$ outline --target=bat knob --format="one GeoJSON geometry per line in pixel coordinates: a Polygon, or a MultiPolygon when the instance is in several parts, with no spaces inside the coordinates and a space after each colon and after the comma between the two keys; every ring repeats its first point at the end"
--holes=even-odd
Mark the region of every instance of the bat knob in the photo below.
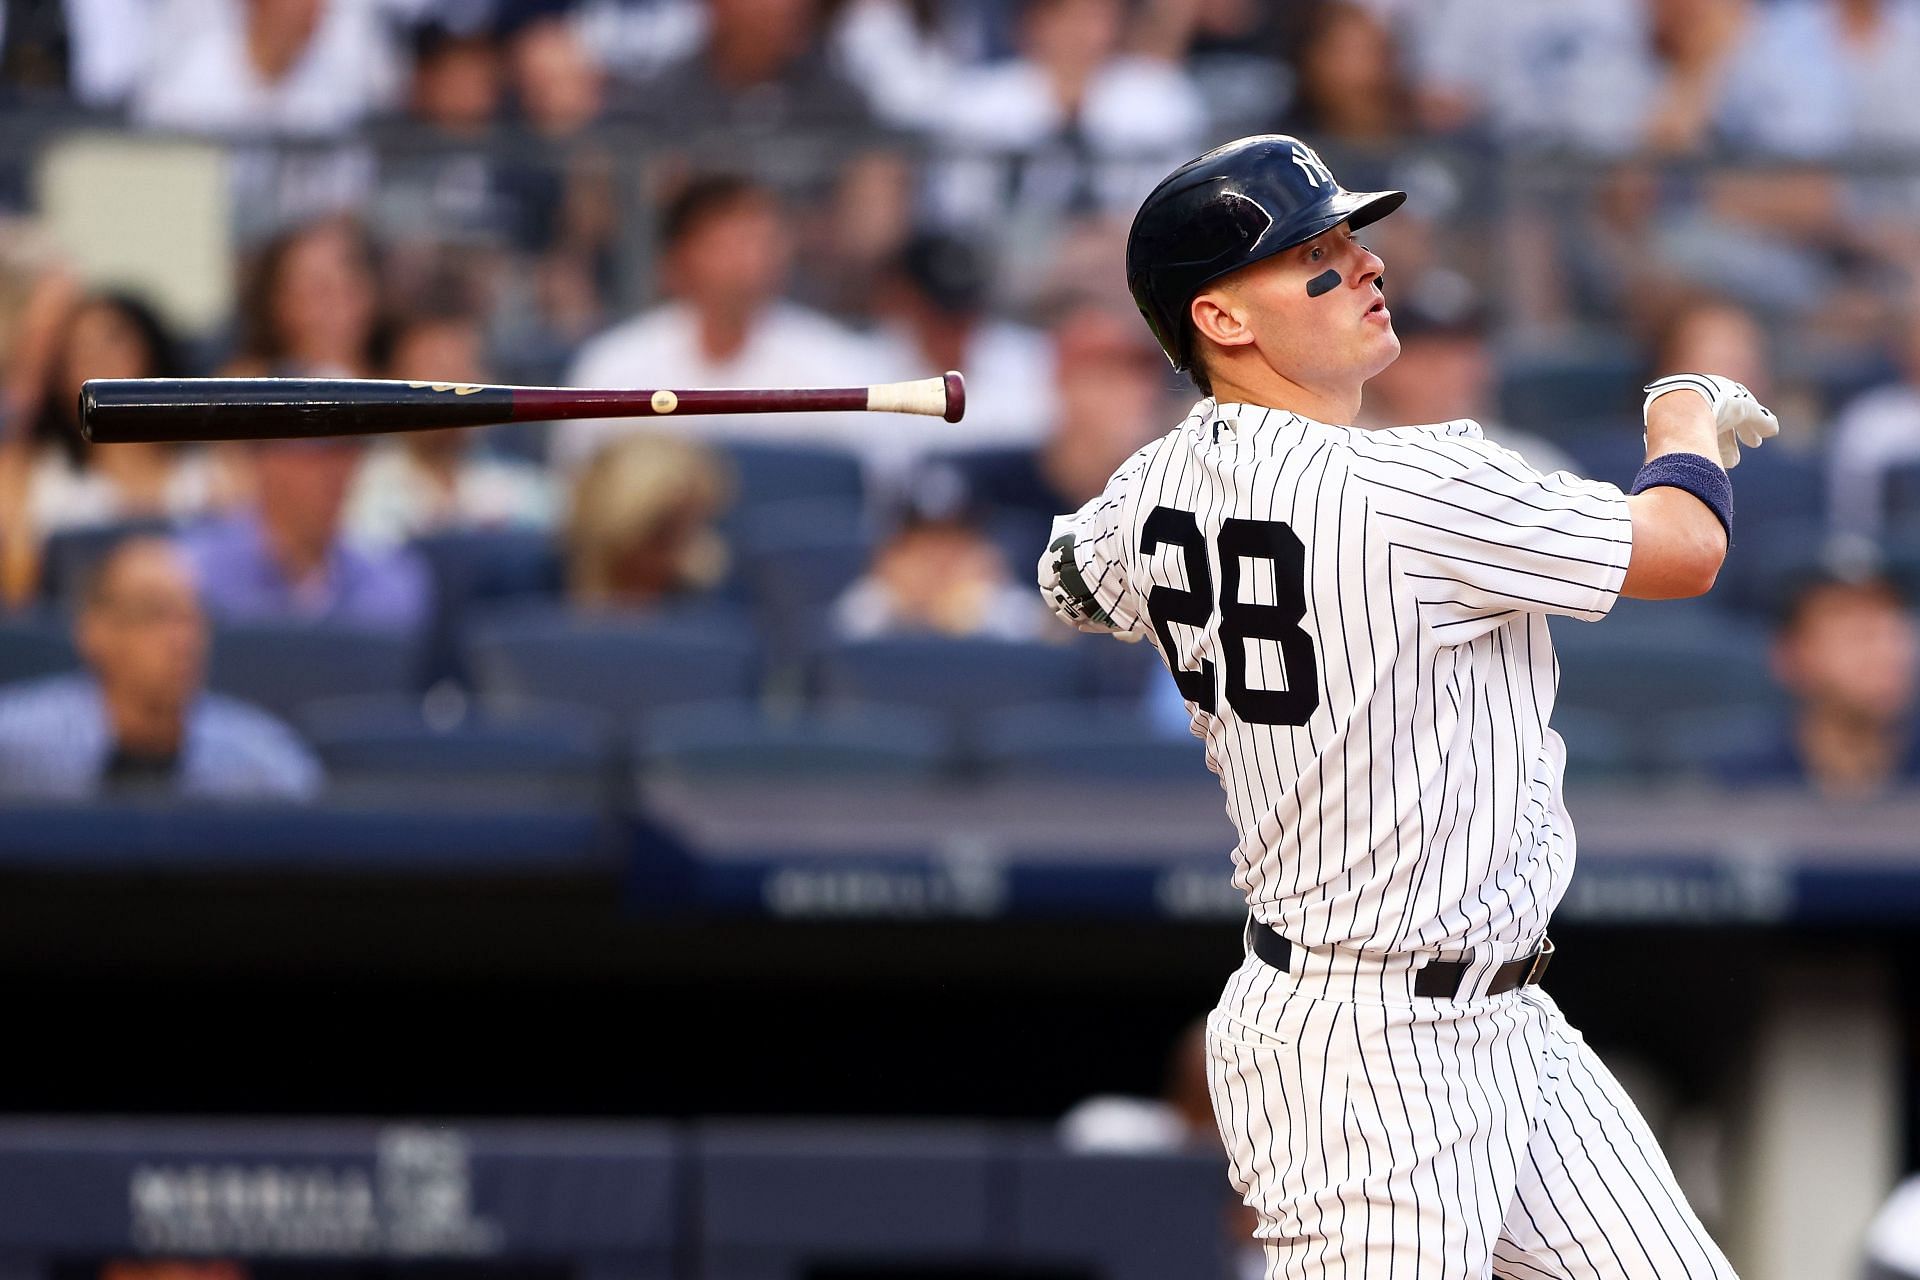
{"type": "Polygon", "coordinates": [[[83,384],[78,397],[78,419],[81,437],[88,442],[93,442],[93,420],[97,407],[97,400],[93,380],[86,380],[83,384]]]}
{"type": "Polygon", "coordinates": [[[959,371],[947,371],[943,378],[946,405],[943,417],[948,423],[957,423],[963,418],[966,405],[966,394],[964,378],[959,371]]]}

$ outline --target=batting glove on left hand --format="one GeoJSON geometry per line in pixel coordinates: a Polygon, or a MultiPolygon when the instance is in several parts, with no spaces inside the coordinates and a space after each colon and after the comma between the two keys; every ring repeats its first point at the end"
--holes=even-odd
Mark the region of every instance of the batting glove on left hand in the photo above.
{"type": "Polygon", "coordinates": [[[1648,393],[1643,404],[1643,424],[1656,399],[1673,390],[1692,390],[1703,396],[1713,410],[1718,431],[1717,442],[1722,468],[1730,470],[1738,464],[1741,444],[1753,449],[1779,432],[1779,425],[1776,416],[1757,400],[1744,384],[1718,375],[1695,373],[1681,373],[1658,379],[1643,389],[1648,393]]]}

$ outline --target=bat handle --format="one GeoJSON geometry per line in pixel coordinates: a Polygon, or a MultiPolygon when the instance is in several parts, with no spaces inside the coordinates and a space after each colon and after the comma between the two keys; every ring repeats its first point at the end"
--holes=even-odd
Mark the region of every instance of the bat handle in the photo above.
{"type": "Polygon", "coordinates": [[[948,371],[943,377],[879,384],[868,387],[866,408],[870,411],[907,413],[941,417],[949,423],[960,421],[964,414],[966,401],[964,377],[958,371],[948,371]]]}

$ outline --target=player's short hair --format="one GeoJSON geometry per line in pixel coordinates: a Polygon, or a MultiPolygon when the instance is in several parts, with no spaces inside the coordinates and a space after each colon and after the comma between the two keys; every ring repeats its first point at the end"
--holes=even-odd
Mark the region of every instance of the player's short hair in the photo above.
{"type": "Polygon", "coordinates": [[[1188,377],[1203,396],[1213,397],[1212,379],[1206,367],[1206,357],[1205,350],[1196,338],[1190,338],[1188,349],[1194,353],[1186,371],[1188,377]]]}
{"type": "Polygon", "coordinates": [[[774,198],[771,189],[748,177],[737,174],[709,174],[691,179],[668,201],[662,212],[659,227],[659,243],[662,250],[672,250],[695,231],[715,218],[746,206],[772,202],[774,198]]]}

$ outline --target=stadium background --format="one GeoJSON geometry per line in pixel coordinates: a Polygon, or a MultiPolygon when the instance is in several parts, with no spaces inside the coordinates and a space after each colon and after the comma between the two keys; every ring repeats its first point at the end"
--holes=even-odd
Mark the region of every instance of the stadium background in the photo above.
{"type": "MultiPolygon", "coordinates": [[[[1076,504],[1190,401],[1131,312],[1118,266],[1127,217],[1155,176],[1212,142],[1270,127],[1306,134],[1350,187],[1404,186],[1413,199],[1374,233],[1407,355],[1368,395],[1374,422],[1476,417],[1537,464],[1624,482],[1639,457],[1638,388],[1650,373],[1705,366],[1750,382],[1786,430],[1736,472],[1740,534],[1714,597],[1556,629],[1581,869],[1563,911],[1553,989],[1642,1101],[1698,1206],[1750,1278],[1856,1275],[1874,1209],[1914,1164],[1911,927],[1920,906],[1911,735],[1916,649],[1906,590],[1920,547],[1920,17],[1897,0],[1374,0],[1366,5],[1203,0],[13,0],[0,18],[0,682],[0,954],[8,1015],[0,1126],[0,1258],[19,1274],[196,1280],[342,1274],[820,1276],[1229,1274],[1233,1232],[1187,1038],[1239,953],[1220,796],[1148,656],[1052,628],[1026,586],[1046,514],[1076,504]],[[966,369],[975,405],[959,429],[879,418],[684,421],[672,437],[572,426],[351,450],[80,450],[67,407],[79,378],[102,373],[289,372],[585,384],[854,383],[925,374],[966,369]],[[97,678],[181,619],[129,615],[95,572],[121,537],[178,534],[201,578],[211,685],[290,724],[273,769],[185,794],[174,764],[60,774],[61,713],[17,698],[75,670],[89,607],[120,640],[88,649],[97,678]]],[[[1915,1247],[1890,1218],[1871,1249],[1894,1276],[1915,1247]]]]}

